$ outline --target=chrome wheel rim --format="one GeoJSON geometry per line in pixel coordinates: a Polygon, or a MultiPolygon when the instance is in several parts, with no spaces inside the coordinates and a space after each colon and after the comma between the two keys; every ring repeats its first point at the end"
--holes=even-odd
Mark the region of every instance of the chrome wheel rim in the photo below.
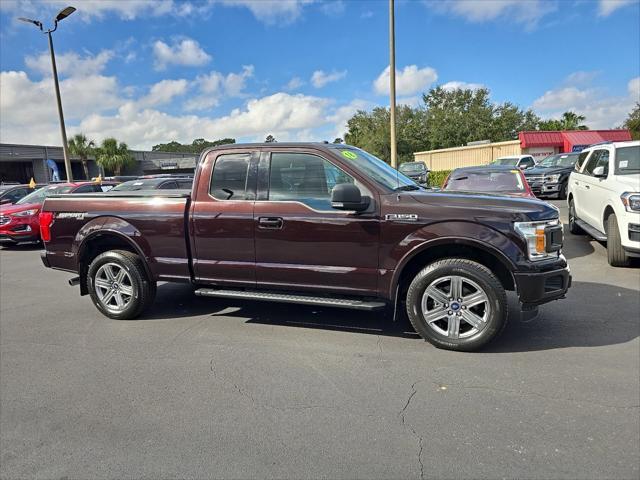
{"type": "Polygon", "coordinates": [[[122,266],[115,263],[106,263],[99,268],[94,278],[94,284],[97,297],[104,308],[110,312],[115,313],[119,313],[125,310],[132,300],[134,295],[134,288],[129,274],[122,266]]]}
{"type": "Polygon", "coordinates": [[[439,334],[452,339],[461,339],[471,337],[486,328],[491,312],[490,301],[485,291],[475,282],[465,277],[452,275],[438,278],[428,285],[423,295],[421,305],[422,316],[428,326],[439,334]]]}

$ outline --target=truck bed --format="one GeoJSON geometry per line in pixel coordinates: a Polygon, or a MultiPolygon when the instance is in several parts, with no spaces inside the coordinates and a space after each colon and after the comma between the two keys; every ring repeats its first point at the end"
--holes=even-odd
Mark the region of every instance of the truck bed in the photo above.
{"type": "Polygon", "coordinates": [[[147,261],[151,275],[157,280],[190,280],[189,249],[186,220],[190,197],[190,190],[150,190],[141,191],[102,193],[72,194],[52,196],[45,200],[42,212],[55,212],[55,218],[51,226],[52,241],[47,244],[46,260],[53,268],[77,272],[79,259],[91,246],[91,241],[99,237],[112,236],[114,242],[126,242],[147,261]]]}

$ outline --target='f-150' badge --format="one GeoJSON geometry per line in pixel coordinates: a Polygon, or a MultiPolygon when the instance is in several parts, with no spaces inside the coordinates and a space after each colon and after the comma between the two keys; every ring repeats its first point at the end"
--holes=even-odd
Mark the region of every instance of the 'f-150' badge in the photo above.
{"type": "Polygon", "coordinates": [[[386,214],[385,216],[385,220],[392,221],[401,221],[414,222],[418,220],[418,215],[416,214],[386,214]]]}

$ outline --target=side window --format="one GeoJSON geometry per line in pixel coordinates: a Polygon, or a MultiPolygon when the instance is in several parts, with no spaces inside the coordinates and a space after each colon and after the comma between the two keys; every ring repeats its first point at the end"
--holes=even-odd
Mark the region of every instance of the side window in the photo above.
{"type": "Polygon", "coordinates": [[[578,157],[578,158],[575,164],[575,169],[576,171],[580,171],[584,163],[590,152],[582,152],[578,157]]]}
{"type": "Polygon", "coordinates": [[[354,183],[354,179],[328,161],[316,155],[297,153],[273,153],[271,157],[269,193],[269,200],[276,201],[299,201],[317,210],[331,210],[331,191],[337,184],[348,183],[354,183]]]}
{"type": "Polygon", "coordinates": [[[114,188],[114,185],[100,185],[98,191],[101,192],[107,192],[114,188]]]}
{"type": "Polygon", "coordinates": [[[92,184],[87,184],[89,185],[84,185],[79,187],[74,191],[71,193],[86,193],[95,192],[94,187],[92,184]]]}
{"type": "Polygon", "coordinates": [[[181,189],[191,189],[192,187],[193,182],[190,180],[179,180],[177,181],[178,185],[178,188],[181,189]]]}
{"type": "Polygon", "coordinates": [[[169,182],[165,182],[160,185],[159,189],[177,189],[178,187],[176,181],[167,181],[169,182]]]}
{"type": "Polygon", "coordinates": [[[251,155],[250,153],[240,153],[238,154],[228,154],[217,157],[212,174],[209,193],[216,199],[221,200],[246,200],[247,181],[251,155]]]}
{"type": "MultiPolygon", "coordinates": [[[[602,150],[595,150],[589,158],[582,173],[586,174],[587,175],[592,175],[594,169],[597,165],[600,157],[603,152],[602,150]]],[[[608,154],[607,152],[607,156],[608,158],[608,154]]]]}
{"type": "Polygon", "coordinates": [[[606,177],[608,175],[609,165],[609,159],[610,155],[608,150],[600,150],[595,153],[599,154],[596,162],[593,168],[594,169],[600,166],[604,167],[604,173],[606,177]]]}
{"type": "Polygon", "coordinates": [[[534,165],[535,164],[534,160],[530,157],[529,157],[522,159],[521,165],[525,167],[530,167],[534,165]]]}

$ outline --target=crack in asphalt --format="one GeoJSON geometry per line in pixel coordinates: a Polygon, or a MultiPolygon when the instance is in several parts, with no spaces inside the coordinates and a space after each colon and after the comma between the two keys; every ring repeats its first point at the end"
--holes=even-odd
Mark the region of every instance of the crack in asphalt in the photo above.
{"type": "Polygon", "coordinates": [[[424,465],[422,459],[423,447],[424,440],[422,436],[418,434],[414,428],[406,423],[405,413],[409,406],[412,400],[417,393],[416,386],[419,382],[414,382],[411,387],[412,391],[407,399],[405,404],[399,414],[403,428],[408,428],[411,432],[414,437],[418,440],[418,450],[417,459],[419,464],[420,472],[420,478],[424,480],[424,465]]]}
{"type": "Polygon", "coordinates": [[[246,398],[255,406],[261,408],[265,408],[277,410],[283,412],[292,411],[290,410],[299,411],[314,409],[331,409],[335,407],[320,405],[302,405],[298,404],[283,406],[278,406],[263,402],[258,401],[248,392],[236,383],[228,381],[226,378],[219,376],[215,368],[213,358],[210,361],[210,371],[215,379],[227,384],[232,385],[235,391],[240,395],[246,398]]]}

